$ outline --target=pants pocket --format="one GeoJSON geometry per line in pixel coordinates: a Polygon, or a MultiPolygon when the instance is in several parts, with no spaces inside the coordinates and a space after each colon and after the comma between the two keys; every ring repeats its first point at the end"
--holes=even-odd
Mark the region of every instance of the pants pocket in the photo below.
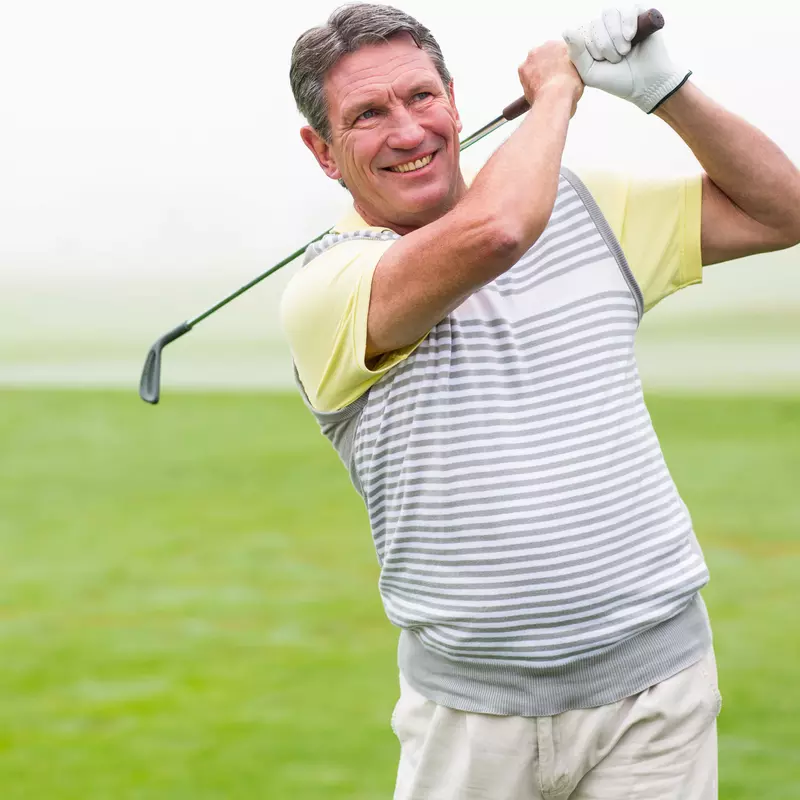
{"type": "Polygon", "coordinates": [[[424,697],[409,685],[401,675],[400,680],[400,695],[393,710],[390,721],[391,728],[397,738],[403,746],[413,743],[413,739],[418,738],[424,740],[429,725],[436,709],[436,704],[424,697]]]}
{"type": "Polygon", "coordinates": [[[711,697],[713,717],[718,717],[722,708],[722,697],[719,688],[715,654],[712,647],[705,655],[699,664],[699,668],[711,697]]]}

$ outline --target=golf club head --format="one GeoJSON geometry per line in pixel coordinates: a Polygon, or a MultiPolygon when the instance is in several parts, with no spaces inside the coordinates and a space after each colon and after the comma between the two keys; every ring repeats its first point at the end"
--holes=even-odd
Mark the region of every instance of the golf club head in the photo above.
{"type": "Polygon", "coordinates": [[[188,322],[184,322],[158,339],[151,347],[146,359],[140,379],[139,394],[144,401],[153,404],[157,404],[160,397],[161,354],[164,347],[171,342],[188,332],[192,327],[188,322]]]}

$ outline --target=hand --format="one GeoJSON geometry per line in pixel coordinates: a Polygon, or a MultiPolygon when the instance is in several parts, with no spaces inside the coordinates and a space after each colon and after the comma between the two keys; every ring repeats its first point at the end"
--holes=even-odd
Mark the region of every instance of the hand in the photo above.
{"type": "Polygon", "coordinates": [[[637,31],[637,17],[643,8],[620,9],[612,8],[604,11],[601,17],[577,29],[566,31],[563,35],[570,57],[585,85],[600,89],[631,102],[647,113],[651,113],[666,99],[681,87],[692,73],[676,66],[671,60],[667,52],[662,32],[655,33],[633,48],[630,43],[637,31]]]}
{"type": "Polygon", "coordinates": [[[551,91],[561,91],[572,97],[572,114],[574,114],[584,89],[584,83],[570,59],[567,48],[563,42],[552,41],[530,51],[525,61],[518,69],[519,78],[527,100],[532,105],[536,98],[551,91]]]}

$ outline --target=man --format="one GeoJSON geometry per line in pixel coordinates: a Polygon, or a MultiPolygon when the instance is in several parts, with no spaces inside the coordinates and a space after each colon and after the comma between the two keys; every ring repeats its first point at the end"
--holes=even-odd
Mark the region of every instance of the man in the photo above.
{"type": "Polygon", "coordinates": [[[644,404],[633,353],[633,337],[642,313],[672,291],[701,279],[701,266],[800,242],[800,174],[768,138],[703,95],[668,57],[661,33],[631,49],[637,14],[610,9],[589,25],[531,51],[518,73],[532,110],[467,187],[459,167],[459,120],[452,82],[435,39],[419,22],[388,6],[360,5],[341,8],[325,24],[302,35],[293,49],[291,79],[298,106],[309,122],[300,134],[328,177],[341,181],[353,195],[353,212],[307,253],[306,264],[286,290],[281,311],[303,394],[366,502],[381,570],[380,591],[389,619],[400,628],[401,695],[392,721],[402,749],[395,798],[705,799],[716,797],[716,719],[720,703],[708,620],[699,593],[709,577],[686,510],[669,475],[644,404]],[[689,144],[706,172],[695,179],[662,183],[581,178],[560,167],[564,142],[585,85],[608,90],[661,117],[689,144]]]}

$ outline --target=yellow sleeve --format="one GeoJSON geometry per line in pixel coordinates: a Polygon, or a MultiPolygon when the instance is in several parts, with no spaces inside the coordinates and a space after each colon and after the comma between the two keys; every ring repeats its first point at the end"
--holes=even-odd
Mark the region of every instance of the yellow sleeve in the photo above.
{"type": "Polygon", "coordinates": [[[378,362],[368,367],[365,362],[367,321],[373,273],[380,259],[394,241],[352,240],[336,245],[315,258],[295,275],[284,290],[280,310],[282,326],[287,337],[297,371],[311,405],[318,411],[338,411],[358,398],[388,370],[403,360],[417,347],[418,343],[380,358],[378,362]]]}
{"type": "Polygon", "coordinates": [[[701,239],[701,215],[702,181],[699,175],[691,178],[631,181],[621,176],[599,173],[579,175],[595,199],[619,241],[643,294],[646,311],[680,288],[702,281],[701,239]]]}

